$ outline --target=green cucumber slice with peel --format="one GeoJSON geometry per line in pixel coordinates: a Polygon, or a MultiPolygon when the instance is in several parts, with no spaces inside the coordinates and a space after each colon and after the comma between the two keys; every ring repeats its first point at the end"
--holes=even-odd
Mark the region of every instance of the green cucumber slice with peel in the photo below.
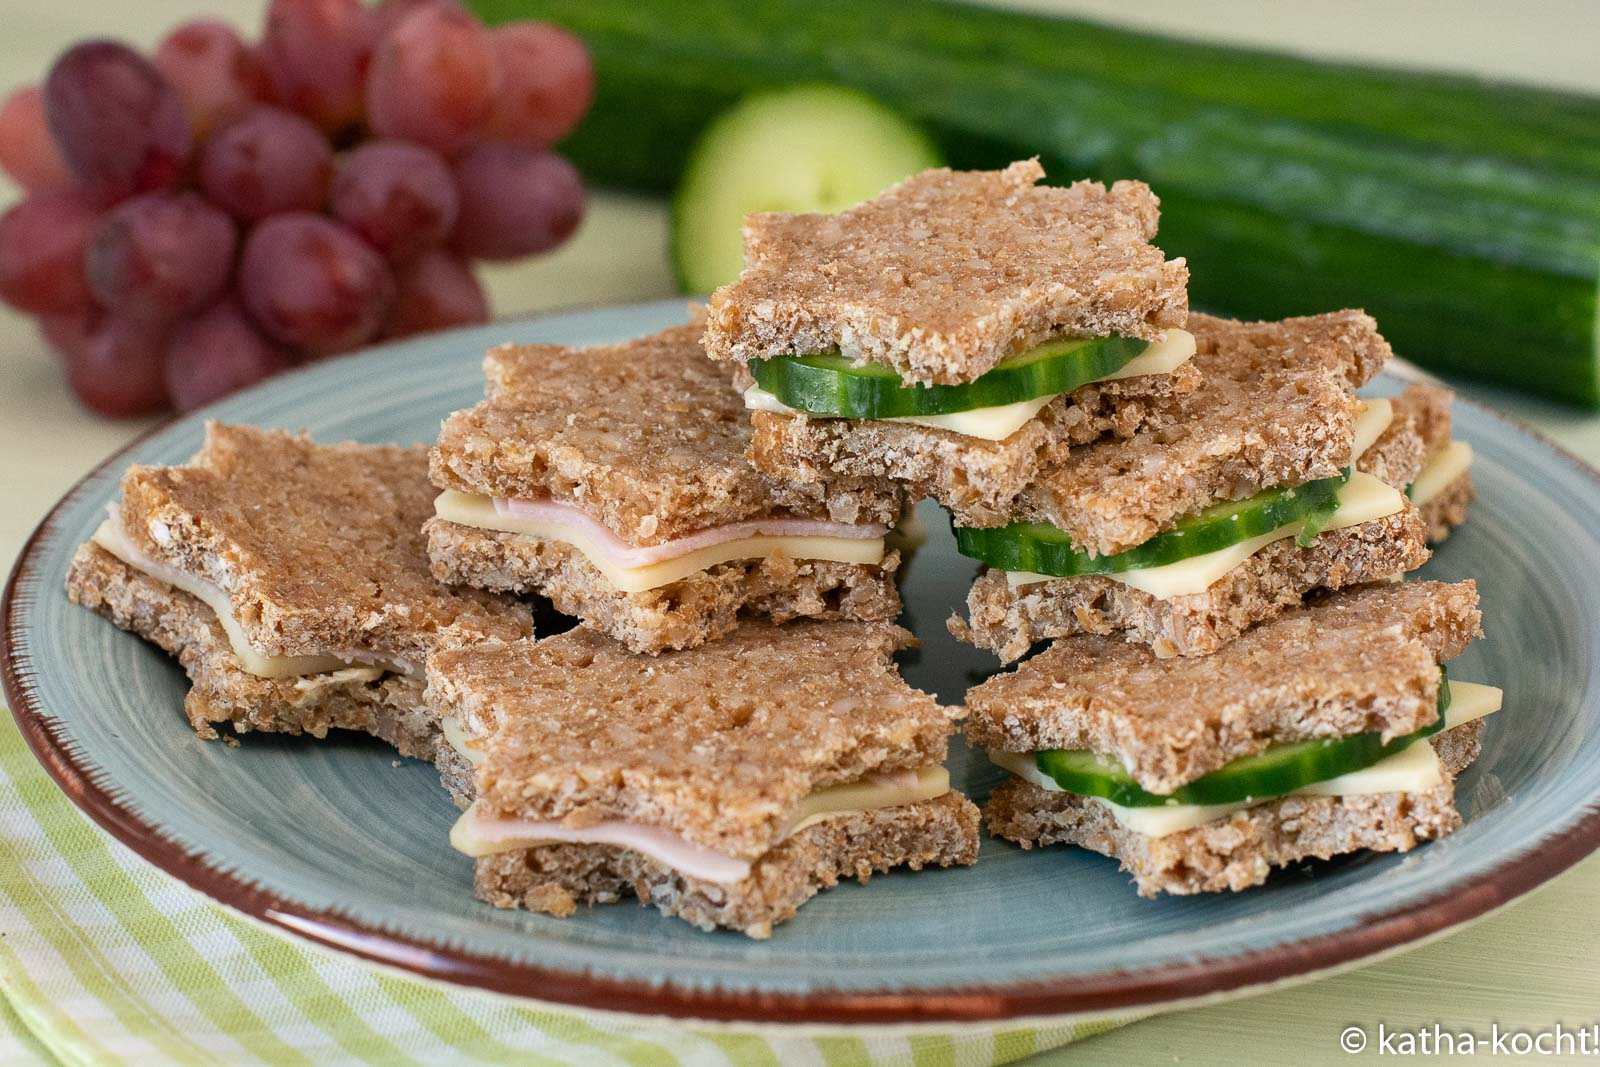
{"type": "Polygon", "coordinates": [[[1048,523],[1020,523],[988,528],[953,527],[959,553],[1002,570],[1065,577],[1092,574],[1111,574],[1165,565],[1230,547],[1298,522],[1319,521],[1319,532],[1338,505],[1337,493],[1347,478],[1338,476],[1291,487],[1266,490],[1244,500],[1219,503],[1180,520],[1173,528],[1119,554],[1093,556],[1073,546],[1067,533],[1048,523]]]}
{"type": "Polygon", "coordinates": [[[1450,698],[1446,672],[1441,665],[1436,721],[1418,730],[1384,743],[1380,732],[1361,733],[1340,738],[1320,738],[1274,745],[1257,754],[1239,758],[1165,796],[1143,790],[1118,760],[1085,750],[1049,750],[1036,753],[1037,769],[1055,781],[1065,792],[1098,797],[1126,807],[1148,807],[1175,804],[1217,805],[1277,797],[1315,783],[1363,769],[1439,731],[1444,726],[1450,698]]]}
{"type": "Polygon", "coordinates": [[[852,365],[850,360],[836,353],[786,356],[749,364],[757,383],[789,407],[815,415],[868,419],[941,415],[1011,404],[1070,391],[1118,371],[1148,348],[1149,341],[1126,337],[1058,339],[1007,358],[971,383],[938,386],[904,385],[895,370],[878,364],[852,365]]]}
{"type": "Polygon", "coordinates": [[[893,184],[943,162],[936,147],[917,127],[863,92],[830,85],[803,85],[749,95],[706,126],[691,148],[672,208],[671,257],[680,288],[686,293],[706,293],[737,278],[743,267],[742,229],[745,215],[757,211],[838,212],[874,197],[893,184]]]}

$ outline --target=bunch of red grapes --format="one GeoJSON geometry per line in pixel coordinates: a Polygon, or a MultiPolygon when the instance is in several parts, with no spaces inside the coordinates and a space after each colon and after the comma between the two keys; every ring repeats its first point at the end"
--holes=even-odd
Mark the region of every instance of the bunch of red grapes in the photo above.
{"type": "Polygon", "coordinates": [[[576,125],[593,97],[593,69],[578,39],[547,23],[519,22],[488,29],[452,0],[270,0],[260,44],[251,44],[221,21],[195,20],[177,28],[148,59],[117,41],[85,40],[59,56],[42,85],[20,88],[0,105],[0,164],[27,192],[0,220],[0,300],[36,317],[82,403],[109,416],[189,409],[300,362],[346,351],[371,341],[487,319],[487,303],[469,261],[512,259],[553,249],[572,233],[584,212],[584,192],[576,169],[548,149],[576,125]]]}

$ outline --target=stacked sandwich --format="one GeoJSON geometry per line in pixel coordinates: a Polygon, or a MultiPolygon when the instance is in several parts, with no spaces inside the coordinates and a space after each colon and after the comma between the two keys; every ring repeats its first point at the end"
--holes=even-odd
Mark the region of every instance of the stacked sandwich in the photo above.
{"type": "Polygon", "coordinates": [[[425,527],[434,576],[452,585],[543,596],[583,625],[560,636],[432,657],[428,693],[448,741],[440,769],[457,800],[473,799],[453,838],[457,848],[477,858],[477,893],[496,904],[570,915],[577,903],[613,901],[625,892],[704,927],[729,926],[762,937],[822,887],[896,866],[971,864],[978,846],[978,809],[952,789],[942,765],[955,716],[901,680],[890,656],[912,639],[897,626],[899,552],[888,543],[905,495],[890,482],[840,475],[803,485],[767,478],[748,464],[749,422],[724,370],[704,357],[698,323],[601,347],[515,346],[489,352],[485,401],[446,419],[431,458],[437,514],[425,527]]]}
{"type": "Polygon", "coordinates": [[[1443,665],[1480,632],[1474,585],[1404,582],[1471,502],[1470,449],[1450,439],[1449,394],[1419,385],[1390,400],[1356,397],[1390,355],[1372,320],[1354,311],[1250,325],[1187,313],[1186,267],[1154,247],[1158,202],[1139,182],[1042,187],[1036,162],[993,172],[929,171],[840,216],[756,214],[746,226],[747,270],[688,325],[609,346],[503,346],[486,355],[484,401],[446,418],[434,449],[319,443],[282,432],[216,425],[188,465],[132,468],[106,521],[73,561],[69,595],[176,656],[192,680],[186,715],[198,733],[366,731],[436,766],[462,811],[451,842],[473,859],[482,899],[559,915],[629,895],[695,924],[766,936],[820,889],[892,868],[967,865],[977,860],[979,815],[942,766],[957,722],[1013,776],[988,802],[989,830],[1025,846],[1068,841],[1118,857],[1145,893],[1243,888],[1288,862],[1363,848],[1403,849],[1454,829],[1453,779],[1477,753],[1482,716],[1498,708],[1498,691],[1444,678],[1443,665]],[[1009,662],[1053,643],[948,709],[902,680],[892,656],[914,640],[899,626],[897,525],[924,496],[949,509],[960,551],[985,565],[951,630],[1009,662]],[[535,639],[526,593],[578,621],[535,639]]]}
{"type": "Polygon", "coordinates": [[[1449,441],[1448,394],[1423,385],[1393,400],[1356,396],[1391,356],[1372,319],[1352,310],[1270,323],[1240,323],[1186,312],[1185,268],[1153,247],[1158,203],[1140,183],[1042,188],[1036,162],[993,173],[928,172],[838,216],[758,214],[746,221],[746,271],[711,299],[705,344],[711,358],[735,362],[754,429],[751,459],[761,471],[799,487],[875,477],[949,509],[959,550],[984,565],[951,632],[1012,662],[1045,640],[1053,647],[969,694],[968,736],[1020,776],[989,803],[990,829],[1025,844],[1068,840],[1118,856],[1146,889],[1237,888],[1294,859],[1363,847],[1400,848],[1450,829],[1448,781],[1477,750],[1454,733],[1427,786],[1437,811],[1401,798],[1423,790],[1423,779],[1381,774],[1410,742],[1445,725],[1438,665],[1478,632],[1475,591],[1420,583],[1393,595],[1365,587],[1417,569],[1470,500],[1469,451],[1449,441]],[[1307,788],[1341,799],[1368,793],[1388,781],[1386,805],[1336,805],[1324,814],[1347,833],[1286,835],[1305,806],[1267,799],[1307,788]],[[1185,830],[1252,855],[1208,863],[1190,846],[1157,863],[1158,843],[1185,830]],[[1364,623],[1323,650],[1309,634],[1354,618],[1364,623]],[[1344,755],[1292,758],[1286,751],[1314,737],[1344,755]],[[1387,660],[1347,658],[1408,636],[1387,660]],[[1236,844],[1248,819],[1273,848],[1236,844]],[[1417,628],[1445,627],[1423,658],[1417,628]],[[1356,807],[1374,825],[1365,833],[1350,829],[1356,807]],[[1359,693],[1343,683],[1352,672],[1371,683],[1359,693]],[[1160,872],[1221,870],[1185,879],[1160,872]],[[1067,764],[1093,773],[1050,775],[1067,764]],[[1389,685],[1394,707],[1374,705],[1389,685]]]}

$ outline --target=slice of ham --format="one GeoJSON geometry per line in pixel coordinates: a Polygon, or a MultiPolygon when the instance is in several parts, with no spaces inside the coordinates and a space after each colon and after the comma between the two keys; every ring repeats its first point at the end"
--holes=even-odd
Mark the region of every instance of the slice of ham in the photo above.
{"type": "Polygon", "coordinates": [[[880,524],[849,524],[817,519],[778,517],[764,518],[706,528],[656,545],[633,546],[575,505],[547,499],[541,500],[494,498],[495,512],[506,517],[564,525],[589,542],[619,568],[637,568],[677,558],[702,549],[755,536],[833,537],[860,540],[880,539],[888,533],[888,527],[880,524]]]}
{"type": "Polygon", "coordinates": [[[475,802],[457,822],[451,833],[451,843],[457,850],[474,857],[517,848],[555,842],[614,845],[640,852],[690,877],[723,884],[739,882],[750,875],[751,863],[695,844],[665,829],[618,820],[605,820],[575,830],[558,821],[485,817],[475,802]]]}

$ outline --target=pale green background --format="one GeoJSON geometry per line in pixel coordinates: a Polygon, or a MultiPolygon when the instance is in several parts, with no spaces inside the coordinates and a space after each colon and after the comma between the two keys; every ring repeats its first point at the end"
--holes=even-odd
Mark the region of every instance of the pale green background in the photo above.
{"type": "MultiPolygon", "coordinates": [[[[1222,1005],[1184,1011],[1089,1040],[1036,1062],[1306,1063],[1348,1059],[1335,1044],[1344,1026],[1384,1021],[1392,1028],[1431,1024],[1543,1028],[1559,1020],[1571,1026],[1600,1020],[1600,858],[1593,858],[1543,890],[1457,935],[1354,972],[1222,1005]]],[[[1600,5],[1578,0],[1517,4],[1324,0],[1320,3],[1232,3],[1216,0],[1132,4],[1122,0],[1036,0],[1025,7],[1088,12],[1156,28],[1363,58],[1508,76],[1600,92],[1595,43],[1600,40],[1600,5]]],[[[43,512],[80,474],[147,424],[101,422],[77,408],[29,323],[0,308],[0,485],[7,491],[0,519],[0,563],[6,568],[43,512]]],[[[507,315],[569,305],[627,301],[668,295],[672,290],[665,255],[666,214],[659,202],[607,194],[594,197],[591,213],[574,241],[554,256],[488,275],[498,313],[507,315]]],[[[184,16],[218,13],[252,26],[260,16],[257,0],[55,0],[0,0],[0,88],[39,77],[50,57],[75,37],[105,33],[148,45],[184,16]]],[[[1479,391],[1474,394],[1510,409],[1593,462],[1600,461],[1600,419],[1479,391]]]]}

